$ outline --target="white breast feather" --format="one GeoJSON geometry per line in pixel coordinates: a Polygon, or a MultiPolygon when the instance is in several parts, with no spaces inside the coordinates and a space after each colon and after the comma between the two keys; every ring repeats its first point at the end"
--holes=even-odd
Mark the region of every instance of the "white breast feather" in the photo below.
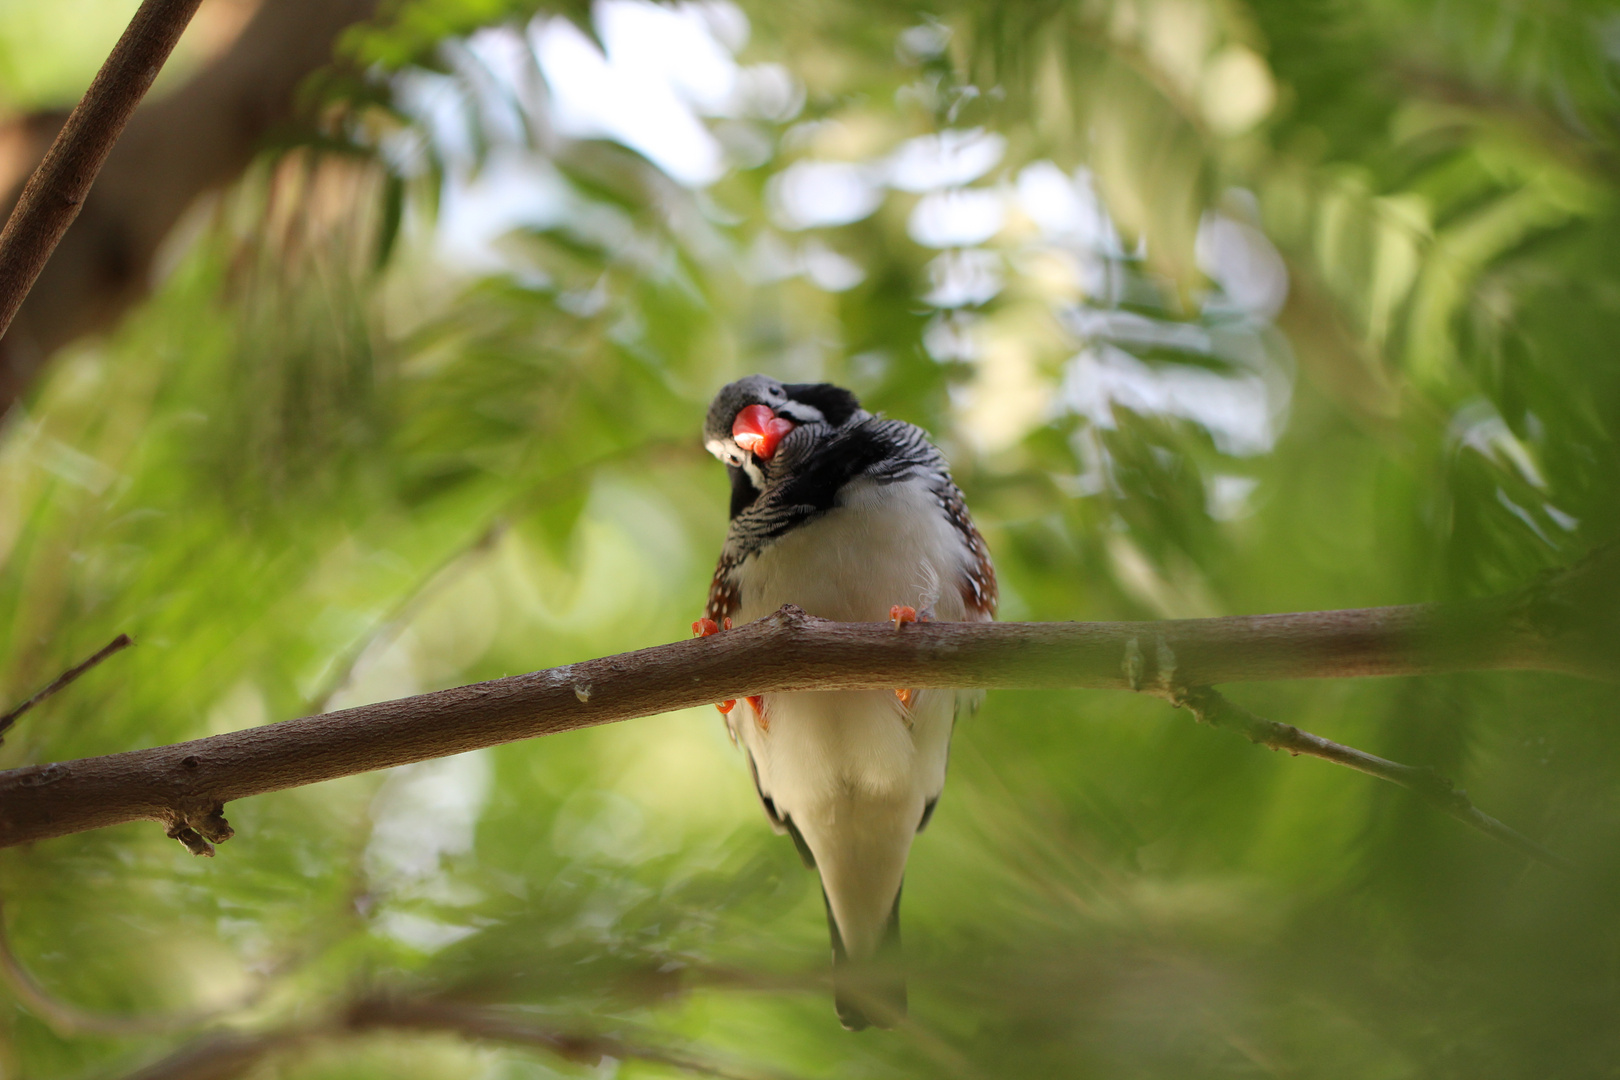
{"type": "MultiPolygon", "coordinates": [[[[892,690],[806,692],[765,696],[768,727],[758,724],[748,703],[740,701],[730,720],[755,760],[761,791],[796,824],[814,854],[846,947],[853,958],[868,955],[876,948],[900,884],[909,847],[925,807],[943,788],[950,735],[959,703],[956,690],[922,690],[913,698],[908,717],[892,690]]],[[[934,609],[936,619],[955,622],[969,617],[959,591],[951,585],[967,573],[972,554],[928,487],[919,480],[883,485],[857,480],[840,493],[840,505],[761,550],[739,567],[740,602],[736,620],[739,626],[793,602],[813,615],[841,621],[886,621],[892,604],[934,609]]]]}

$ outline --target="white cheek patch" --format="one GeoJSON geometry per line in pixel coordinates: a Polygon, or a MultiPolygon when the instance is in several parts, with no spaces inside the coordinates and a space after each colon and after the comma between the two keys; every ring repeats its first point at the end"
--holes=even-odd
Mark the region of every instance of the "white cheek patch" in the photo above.
{"type": "Polygon", "coordinates": [[[756,462],[750,457],[742,462],[742,467],[753,485],[758,490],[763,490],[765,483],[763,474],[756,462]]]}
{"type": "Polygon", "coordinates": [[[730,440],[707,440],[704,447],[714,456],[725,464],[732,466],[743,466],[748,459],[748,454],[730,440]]]}

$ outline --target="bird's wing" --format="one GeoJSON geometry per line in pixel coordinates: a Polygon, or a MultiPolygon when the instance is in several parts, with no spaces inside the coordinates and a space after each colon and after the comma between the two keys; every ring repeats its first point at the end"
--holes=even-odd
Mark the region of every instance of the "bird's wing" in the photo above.
{"type": "Polygon", "coordinates": [[[766,793],[760,779],[757,765],[751,750],[745,750],[752,779],[762,806],[774,831],[780,834],[789,834],[792,838],[796,849],[807,869],[816,869],[815,857],[802,833],[792,820],[791,816],[780,812],[771,796],[766,793]]]}
{"type": "Polygon", "coordinates": [[[962,492],[948,479],[939,495],[941,506],[971,553],[971,561],[964,579],[959,583],[960,593],[970,621],[993,621],[999,598],[997,580],[986,542],[972,521],[962,492]]]}
{"type": "Polygon", "coordinates": [[[740,591],[735,571],[739,560],[728,545],[722,552],[712,579],[704,615],[723,628],[726,620],[736,614],[741,602],[740,591]]]}
{"type": "MultiPolygon", "coordinates": [[[[725,628],[740,607],[740,589],[734,572],[738,560],[729,544],[722,552],[712,579],[705,610],[705,617],[711,620],[719,627],[725,628]]],[[[734,706],[728,714],[723,711],[723,718],[732,742],[737,744],[739,737],[738,722],[739,708],[734,706]]],[[[756,773],[755,782],[758,789],[758,779],[756,773]]]]}

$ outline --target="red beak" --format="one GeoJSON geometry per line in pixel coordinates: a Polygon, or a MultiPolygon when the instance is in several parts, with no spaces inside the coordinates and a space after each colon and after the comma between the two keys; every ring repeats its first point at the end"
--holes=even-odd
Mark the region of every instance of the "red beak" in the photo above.
{"type": "Polygon", "coordinates": [[[731,433],[738,446],[762,459],[770,459],[783,438],[795,428],[795,423],[788,419],[776,416],[768,406],[757,404],[742,409],[735,417],[731,433]]]}

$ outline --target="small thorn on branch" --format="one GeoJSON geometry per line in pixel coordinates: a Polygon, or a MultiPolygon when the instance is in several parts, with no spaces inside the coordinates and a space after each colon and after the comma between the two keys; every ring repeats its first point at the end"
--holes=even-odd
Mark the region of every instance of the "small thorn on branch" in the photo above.
{"type": "Polygon", "coordinates": [[[1295,757],[1302,754],[1327,760],[1395,784],[1412,791],[1436,809],[1504,843],[1542,864],[1566,870],[1573,868],[1567,860],[1478,809],[1465,792],[1430,766],[1412,766],[1392,761],[1256,715],[1235,704],[1211,687],[1178,688],[1163,696],[1177,707],[1187,707],[1199,722],[1241,734],[1250,741],[1273,750],[1286,750],[1295,757]]]}

